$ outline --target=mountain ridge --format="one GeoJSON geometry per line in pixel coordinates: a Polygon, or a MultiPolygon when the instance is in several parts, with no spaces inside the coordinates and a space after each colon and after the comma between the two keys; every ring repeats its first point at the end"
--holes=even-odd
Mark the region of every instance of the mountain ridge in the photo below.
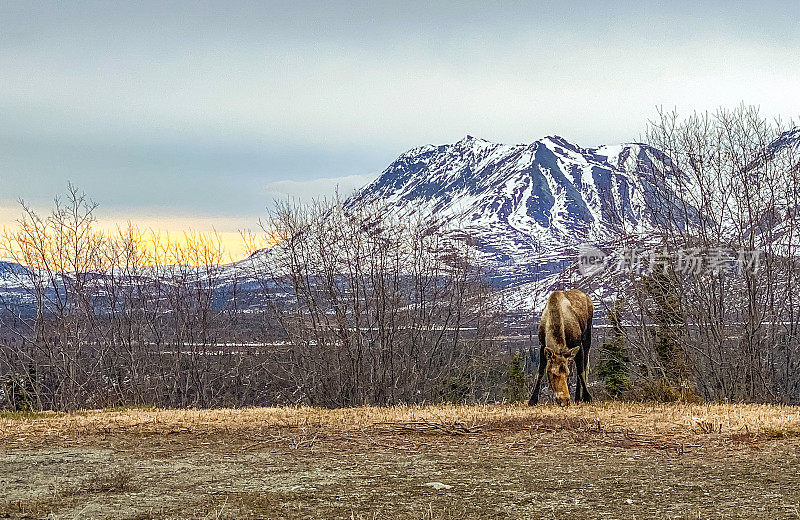
{"type": "MultiPolygon", "coordinates": [[[[469,134],[454,143],[414,147],[400,154],[376,179],[344,200],[346,210],[377,203],[394,218],[436,218],[447,240],[464,240],[467,236],[490,282],[503,292],[520,308],[536,308],[541,295],[568,282],[565,274],[577,258],[578,249],[584,244],[607,244],[626,234],[657,233],[665,218],[675,212],[688,211],[688,219],[680,219],[679,226],[698,218],[699,213],[692,208],[667,207],[676,197],[663,191],[654,177],[655,163],[668,164],[669,157],[649,145],[635,142],[584,148],[558,135],[549,135],[530,143],[510,144],[495,143],[469,134]]],[[[17,264],[0,262],[0,293],[21,293],[25,287],[19,282],[26,270],[17,264]]],[[[774,153],[797,146],[800,141],[800,127],[782,134],[770,147],[774,153]]],[[[225,278],[238,275],[237,265],[251,261],[246,259],[223,268],[225,278]]]]}
{"type": "Polygon", "coordinates": [[[436,217],[455,232],[473,237],[482,262],[489,266],[491,280],[500,287],[539,280],[543,274],[553,274],[566,248],[589,242],[602,242],[624,229],[642,233],[659,224],[649,210],[656,199],[654,185],[640,167],[660,158],[661,154],[640,142],[584,148],[557,135],[547,136],[531,143],[511,145],[495,143],[468,135],[455,143],[415,147],[401,154],[377,179],[348,198],[343,205],[354,209],[362,205],[380,203],[397,218],[436,217]]]}

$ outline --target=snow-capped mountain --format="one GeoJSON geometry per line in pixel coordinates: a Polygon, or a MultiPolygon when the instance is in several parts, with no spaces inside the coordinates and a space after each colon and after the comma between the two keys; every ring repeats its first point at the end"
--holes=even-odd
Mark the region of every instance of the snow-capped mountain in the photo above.
{"type": "Polygon", "coordinates": [[[654,160],[663,160],[659,152],[645,145],[635,144],[582,148],[558,136],[550,136],[529,144],[503,145],[468,136],[453,144],[415,148],[403,154],[386,169],[380,177],[351,197],[345,204],[352,209],[363,204],[382,203],[399,218],[435,217],[456,234],[470,236],[489,268],[490,278],[501,287],[536,281],[552,274],[574,258],[567,253],[582,243],[605,243],[623,231],[640,233],[656,227],[663,214],[652,209],[670,198],[656,195],[649,166],[654,160]]]}
{"type": "Polygon", "coordinates": [[[16,262],[0,261],[0,311],[2,311],[4,306],[15,304],[22,301],[26,301],[30,300],[30,286],[26,277],[27,269],[16,262]]]}
{"type": "MultiPolygon", "coordinates": [[[[627,234],[645,235],[661,230],[667,222],[678,227],[700,221],[699,213],[693,208],[678,205],[673,194],[664,192],[672,182],[656,182],[653,172],[680,171],[680,167],[663,168],[672,161],[657,149],[638,143],[583,148],[558,136],[549,136],[529,144],[504,145],[469,136],[453,144],[420,146],[402,154],[375,180],[344,201],[345,210],[376,204],[398,219],[436,219],[448,240],[469,240],[491,282],[499,289],[508,307],[520,310],[540,308],[548,293],[569,283],[581,244],[607,245],[627,234]]],[[[222,300],[235,279],[239,291],[258,291],[260,283],[248,268],[254,257],[271,254],[267,248],[249,259],[220,268],[217,285],[222,300]]],[[[24,299],[29,291],[25,268],[16,264],[0,262],[0,303],[24,299]]],[[[785,133],[770,146],[771,155],[789,154],[793,165],[800,150],[800,127],[785,133]]],[[[682,189],[692,189],[691,179],[681,178],[682,189]]]]}

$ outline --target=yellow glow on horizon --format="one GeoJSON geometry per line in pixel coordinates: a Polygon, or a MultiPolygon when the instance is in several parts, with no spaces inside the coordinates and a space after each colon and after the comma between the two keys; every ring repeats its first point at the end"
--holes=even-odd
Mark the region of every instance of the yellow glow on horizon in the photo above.
{"type": "MultiPolygon", "coordinates": [[[[137,231],[137,241],[141,250],[151,257],[157,249],[163,251],[168,249],[186,251],[201,244],[218,254],[220,263],[229,263],[244,259],[252,252],[270,244],[263,231],[256,225],[247,230],[243,224],[252,224],[243,219],[192,217],[148,217],[133,219],[127,219],[115,217],[105,218],[99,214],[98,220],[93,227],[98,232],[106,236],[118,236],[131,226],[137,231]]],[[[14,232],[20,225],[15,221],[23,215],[21,209],[0,206],[0,236],[4,236],[9,232],[14,232]]],[[[13,260],[0,246],[0,260],[13,260]]],[[[39,216],[44,217],[49,213],[42,211],[39,216]]]]}

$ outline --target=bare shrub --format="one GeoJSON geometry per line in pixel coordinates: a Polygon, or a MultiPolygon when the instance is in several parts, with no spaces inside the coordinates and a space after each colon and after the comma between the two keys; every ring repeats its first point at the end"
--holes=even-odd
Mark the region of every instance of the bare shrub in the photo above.
{"type": "Polygon", "coordinates": [[[25,267],[15,274],[21,293],[17,300],[5,300],[0,311],[0,396],[6,408],[67,410],[135,405],[202,407],[308,403],[328,406],[448,400],[452,381],[459,381],[459,400],[490,400],[501,392],[491,370],[496,312],[490,305],[489,292],[467,246],[444,241],[437,227],[420,222],[404,223],[388,219],[380,208],[344,209],[340,203],[277,207],[264,227],[266,243],[275,244],[238,264],[226,264],[218,235],[188,233],[178,239],[128,226],[110,232],[100,232],[94,214],[96,205],[73,185],[47,216],[24,204],[17,228],[3,235],[2,253],[25,267]]]}
{"type": "Polygon", "coordinates": [[[695,115],[682,119],[675,113],[661,113],[648,129],[647,143],[665,154],[658,160],[639,161],[636,165],[655,187],[648,202],[650,211],[661,216],[660,232],[654,238],[629,235],[624,239],[672,258],[673,266],[644,275],[632,274],[623,286],[627,297],[628,339],[640,370],[633,372],[653,382],[661,379],[660,388],[689,389],[709,399],[722,400],[800,402],[800,308],[798,304],[798,243],[800,191],[800,149],[789,126],[764,119],[756,108],[743,106],[736,109],[695,115]],[[699,269],[679,263],[686,253],[703,259],[699,269]]]}
{"type": "Polygon", "coordinates": [[[296,402],[330,406],[447,400],[454,380],[461,381],[465,400],[486,399],[493,390],[480,383],[496,329],[496,312],[491,309],[488,289],[468,247],[442,240],[442,229],[427,221],[402,222],[387,217],[383,207],[345,208],[338,200],[331,203],[278,204],[272,217],[263,225],[266,238],[277,243],[266,254],[250,256],[251,277],[261,282],[261,296],[272,312],[270,324],[275,324],[286,343],[279,363],[270,369],[275,377],[296,391],[290,398],[296,402]]]}

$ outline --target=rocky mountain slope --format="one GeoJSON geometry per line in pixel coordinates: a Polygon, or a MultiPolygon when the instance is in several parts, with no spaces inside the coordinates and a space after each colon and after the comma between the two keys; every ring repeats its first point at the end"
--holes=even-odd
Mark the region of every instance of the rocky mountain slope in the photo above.
{"type": "MultiPolygon", "coordinates": [[[[449,240],[470,240],[490,281],[504,293],[510,306],[535,309],[547,293],[567,283],[570,265],[574,267],[579,249],[585,244],[608,244],[624,234],[648,235],[659,230],[669,215],[679,215],[675,225],[696,221],[699,217],[696,209],[679,207],[673,194],[664,192],[654,180],[655,165],[670,161],[660,151],[640,143],[583,148],[558,136],[549,136],[528,144],[505,145],[468,136],[453,144],[420,146],[403,153],[374,181],[344,201],[345,209],[356,209],[363,205],[378,204],[398,219],[437,219],[449,240]]],[[[17,264],[0,263],[0,295],[21,295],[21,268],[17,264]]],[[[796,150],[800,141],[800,128],[782,135],[769,149],[777,155],[787,150],[796,150]]],[[[243,272],[234,264],[227,268],[223,280],[243,272]]],[[[684,178],[683,186],[691,188],[691,182],[684,178]]]]}
{"type": "Polygon", "coordinates": [[[472,238],[493,282],[503,288],[541,281],[559,271],[574,259],[574,251],[582,243],[606,243],[622,231],[642,233],[657,227],[660,212],[652,210],[670,198],[657,196],[649,166],[654,161],[661,160],[659,151],[636,143],[585,149],[558,136],[550,136],[529,144],[503,145],[468,136],[453,144],[415,148],[403,154],[386,169],[380,177],[351,197],[345,204],[349,207],[381,202],[398,218],[438,217],[453,235],[467,235],[472,238]]]}

